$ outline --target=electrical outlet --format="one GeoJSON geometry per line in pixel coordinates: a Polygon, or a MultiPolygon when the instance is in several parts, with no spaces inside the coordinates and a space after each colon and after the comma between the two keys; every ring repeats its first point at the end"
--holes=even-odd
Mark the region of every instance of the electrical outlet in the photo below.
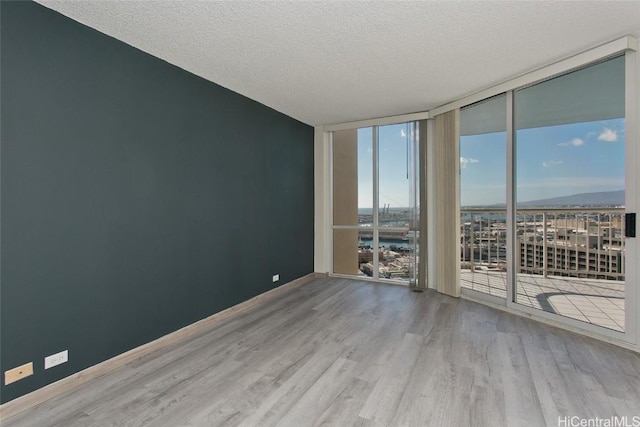
{"type": "Polygon", "coordinates": [[[280,280],[280,278],[279,274],[275,274],[274,276],[273,274],[272,281],[275,282],[276,282],[280,280]]]}
{"type": "Polygon", "coordinates": [[[7,385],[22,379],[29,376],[33,375],[33,364],[34,363],[30,362],[15,368],[5,371],[5,385],[7,385]]]}
{"type": "Polygon", "coordinates": [[[68,350],[64,350],[64,351],[45,357],[44,362],[44,368],[45,370],[64,363],[68,362],[68,350]]]}

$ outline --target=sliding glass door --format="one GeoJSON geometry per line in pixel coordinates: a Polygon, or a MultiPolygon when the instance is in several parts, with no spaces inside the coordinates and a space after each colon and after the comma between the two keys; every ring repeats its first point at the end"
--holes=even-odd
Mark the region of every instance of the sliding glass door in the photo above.
{"type": "Polygon", "coordinates": [[[333,132],[333,273],[399,281],[407,283],[415,282],[417,275],[417,250],[419,215],[417,177],[418,125],[414,122],[393,125],[379,126],[333,132]]]}
{"type": "Polygon", "coordinates": [[[514,303],[621,332],[625,330],[625,124],[625,56],[620,56],[514,92],[515,195],[517,206],[515,222],[515,264],[518,272],[515,282],[514,303]]]}
{"type": "Polygon", "coordinates": [[[634,158],[635,147],[626,143],[626,124],[625,55],[605,60],[462,108],[460,114],[460,228],[461,286],[468,294],[485,294],[505,300],[507,306],[612,335],[628,331],[627,299],[635,294],[627,289],[625,278],[628,267],[625,253],[634,240],[625,241],[625,208],[628,194],[637,193],[637,183],[629,180],[625,165],[627,158],[634,158]]]}
{"type": "Polygon", "coordinates": [[[462,287],[503,299],[507,297],[507,283],[506,194],[507,183],[506,164],[507,141],[506,124],[506,96],[503,94],[463,108],[460,114],[460,204],[461,267],[460,278],[462,287]]]}

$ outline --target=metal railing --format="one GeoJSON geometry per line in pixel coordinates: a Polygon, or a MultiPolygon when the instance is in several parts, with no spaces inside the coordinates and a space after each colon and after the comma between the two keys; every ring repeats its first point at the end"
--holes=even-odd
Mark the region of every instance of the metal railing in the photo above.
{"type": "MultiPolygon", "coordinates": [[[[546,276],[558,276],[613,280],[624,280],[624,208],[519,208],[516,212],[516,227],[515,250],[517,273],[540,274],[546,276]]],[[[461,267],[473,271],[484,270],[506,271],[507,241],[506,208],[474,208],[461,210],[461,267]]]]}

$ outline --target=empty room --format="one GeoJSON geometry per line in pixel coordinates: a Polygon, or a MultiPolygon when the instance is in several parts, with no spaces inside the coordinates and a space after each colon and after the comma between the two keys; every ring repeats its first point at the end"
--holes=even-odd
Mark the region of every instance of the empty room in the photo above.
{"type": "Polygon", "coordinates": [[[222,426],[640,426],[640,250],[636,214],[640,207],[640,3],[633,1],[238,1],[158,0],[146,1],[2,0],[0,6],[0,423],[3,427],[222,426]]]}

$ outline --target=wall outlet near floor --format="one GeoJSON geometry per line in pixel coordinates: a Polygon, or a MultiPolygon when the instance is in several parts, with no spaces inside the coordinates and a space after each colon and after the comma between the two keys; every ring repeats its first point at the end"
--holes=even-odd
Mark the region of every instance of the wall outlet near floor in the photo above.
{"type": "Polygon", "coordinates": [[[45,370],[64,363],[68,362],[68,350],[64,350],[64,351],[45,357],[44,362],[44,368],[45,370]]]}
{"type": "Polygon", "coordinates": [[[275,282],[276,282],[280,280],[280,278],[279,274],[275,274],[274,276],[273,274],[272,281],[275,282]]]}
{"type": "Polygon", "coordinates": [[[5,371],[5,385],[7,385],[27,377],[33,375],[33,362],[30,362],[15,368],[5,371]]]}

